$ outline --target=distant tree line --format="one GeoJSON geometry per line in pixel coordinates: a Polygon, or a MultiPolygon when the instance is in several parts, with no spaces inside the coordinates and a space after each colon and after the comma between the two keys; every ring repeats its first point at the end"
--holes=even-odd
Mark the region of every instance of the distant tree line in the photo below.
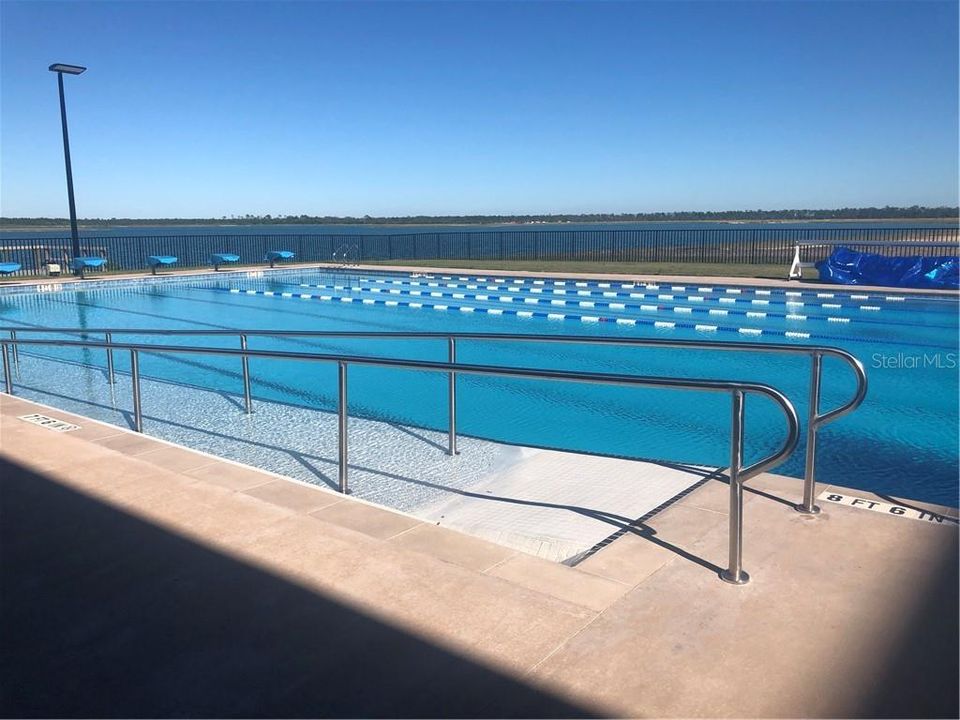
{"type": "MultiPolygon", "coordinates": [[[[327,224],[365,225],[492,224],[642,222],[756,221],[875,220],[948,219],[960,217],[960,207],[928,207],[922,206],[900,207],[880,207],[828,209],[693,211],[640,213],[544,214],[528,215],[471,215],[380,217],[369,216],[355,217],[296,215],[263,215],[223,216],[219,218],[89,218],[78,221],[88,227],[105,227],[123,225],[139,225],[152,226],[175,225],[327,224]]],[[[65,218],[28,218],[0,217],[0,227],[28,227],[63,226],[70,222],[65,218]]]]}

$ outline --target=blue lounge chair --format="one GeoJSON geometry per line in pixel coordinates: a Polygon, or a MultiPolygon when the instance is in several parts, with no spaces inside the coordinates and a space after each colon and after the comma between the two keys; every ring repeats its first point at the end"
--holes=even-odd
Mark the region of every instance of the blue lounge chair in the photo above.
{"type": "Polygon", "coordinates": [[[2,262],[0,265],[0,274],[4,275],[14,273],[20,270],[22,266],[20,263],[12,262],[2,262]]]}
{"type": "Polygon", "coordinates": [[[239,255],[230,253],[215,253],[211,255],[210,261],[213,266],[215,271],[219,271],[220,265],[224,264],[235,263],[239,261],[240,257],[239,255]]]}
{"type": "Polygon", "coordinates": [[[152,269],[152,274],[156,275],[157,268],[163,266],[169,266],[175,264],[178,260],[177,256],[155,255],[148,257],[148,263],[152,269]]]}
{"type": "Polygon", "coordinates": [[[275,265],[275,262],[279,260],[288,260],[295,257],[295,253],[288,250],[276,250],[267,252],[264,259],[269,262],[272,269],[275,265]]]}
{"type": "Polygon", "coordinates": [[[72,259],[71,266],[74,271],[79,274],[81,280],[85,277],[84,273],[86,269],[95,269],[102,268],[106,263],[106,259],[101,257],[93,256],[77,257],[72,259]]]}

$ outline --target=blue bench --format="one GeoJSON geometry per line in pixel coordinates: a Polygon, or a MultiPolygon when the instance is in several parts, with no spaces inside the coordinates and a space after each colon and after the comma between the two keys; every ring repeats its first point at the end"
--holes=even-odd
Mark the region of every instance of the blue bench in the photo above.
{"type": "Polygon", "coordinates": [[[2,262],[0,265],[0,274],[4,275],[14,273],[20,270],[23,266],[19,263],[13,262],[2,262]]]}
{"type": "Polygon", "coordinates": [[[152,272],[155,276],[158,267],[174,265],[178,260],[177,256],[155,255],[148,257],[148,264],[150,265],[152,272]]]}
{"type": "Polygon", "coordinates": [[[295,253],[288,250],[276,250],[267,252],[264,259],[269,262],[272,269],[275,265],[275,262],[279,260],[288,260],[295,257],[295,253]]]}
{"type": "Polygon", "coordinates": [[[211,255],[210,261],[213,266],[215,271],[219,271],[220,265],[225,264],[235,263],[239,261],[240,257],[239,255],[230,253],[216,253],[211,255]]]}
{"type": "Polygon", "coordinates": [[[103,267],[106,263],[106,259],[101,257],[91,256],[85,257],[76,257],[71,260],[71,267],[83,280],[85,269],[98,269],[103,267]]]}

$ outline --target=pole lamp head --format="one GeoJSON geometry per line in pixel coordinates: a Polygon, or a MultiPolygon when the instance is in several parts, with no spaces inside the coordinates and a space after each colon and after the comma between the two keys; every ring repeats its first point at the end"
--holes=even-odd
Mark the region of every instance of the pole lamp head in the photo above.
{"type": "Polygon", "coordinates": [[[51,64],[48,69],[53,72],[64,73],[66,74],[77,75],[81,74],[86,71],[86,67],[79,66],[60,63],[51,64]]]}

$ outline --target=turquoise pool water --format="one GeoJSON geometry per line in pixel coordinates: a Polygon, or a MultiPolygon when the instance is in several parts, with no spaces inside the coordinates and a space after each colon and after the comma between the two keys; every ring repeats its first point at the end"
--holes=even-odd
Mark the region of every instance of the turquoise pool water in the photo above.
{"type": "MultiPolygon", "coordinates": [[[[46,292],[0,293],[0,327],[48,327],[492,332],[724,340],[830,345],[848,350],[866,365],[870,387],[862,408],[821,430],[818,452],[818,480],[956,507],[958,467],[958,330],[956,300],[897,293],[877,294],[846,288],[829,291],[583,281],[505,281],[469,275],[423,277],[385,273],[338,273],[288,270],[52,288],[46,292]]],[[[729,399],[725,396],[673,390],[633,389],[461,376],[458,381],[460,433],[503,442],[674,462],[725,465],[729,454],[729,399]]],[[[793,401],[802,420],[807,412],[810,361],[805,357],[722,352],[461,341],[457,360],[467,363],[757,381],[776,386],[793,401]]],[[[440,375],[404,370],[354,367],[349,375],[350,414],[435,429],[447,428],[446,379],[440,375]]],[[[253,359],[253,398],[312,408],[336,408],[336,366],[329,364],[253,359]]],[[[200,386],[235,395],[241,392],[239,362],[214,357],[143,355],[141,373],[170,382],[200,386]]],[[[251,339],[250,347],[446,360],[446,342],[434,340],[251,339]]],[[[746,453],[749,460],[771,452],[783,438],[783,421],[774,406],[758,398],[747,403],[746,453]]],[[[854,391],[854,377],[840,361],[828,358],[824,363],[823,410],[843,404],[854,391]]],[[[46,347],[28,351],[101,371],[106,362],[101,351],[46,347]]],[[[32,378],[28,385],[37,392],[52,390],[82,398],[84,386],[60,387],[58,377],[32,378]]],[[[232,346],[232,340],[211,338],[163,339],[132,335],[128,340],[232,346]]],[[[777,472],[802,477],[804,443],[777,472]]],[[[128,370],[126,354],[117,353],[117,370],[128,370]]]]}

